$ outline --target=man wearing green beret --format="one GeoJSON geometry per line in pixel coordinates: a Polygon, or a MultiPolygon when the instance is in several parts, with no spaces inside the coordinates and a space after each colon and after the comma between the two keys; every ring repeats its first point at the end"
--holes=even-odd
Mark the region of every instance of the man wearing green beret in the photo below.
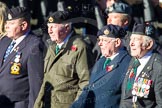
{"type": "Polygon", "coordinates": [[[88,84],[89,78],[89,74],[90,76],[89,70],[92,65],[93,64],[89,64],[88,59],[92,61],[94,60],[90,59],[89,52],[85,43],[82,39],[82,37],[76,34],[75,33],[72,27],[72,23],[70,20],[70,16],[68,12],[64,11],[57,11],[55,12],[49,16],[47,25],[48,27],[48,33],[50,37],[50,40],[48,40],[49,47],[45,58],[45,66],[44,70],[45,74],[44,80],[38,97],[35,104],[34,108],[69,108],[73,101],[77,99],[80,94],[85,86],[86,85],[88,84]]]}

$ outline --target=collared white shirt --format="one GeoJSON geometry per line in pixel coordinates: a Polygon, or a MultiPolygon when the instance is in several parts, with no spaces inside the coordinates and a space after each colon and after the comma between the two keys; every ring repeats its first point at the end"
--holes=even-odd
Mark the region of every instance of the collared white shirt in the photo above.
{"type": "Polygon", "coordinates": [[[15,40],[13,40],[15,43],[16,41],[16,43],[12,49],[11,52],[12,52],[14,48],[16,48],[17,45],[28,35],[29,31],[27,32],[26,33],[15,40]]]}
{"type": "Polygon", "coordinates": [[[149,52],[144,56],[142,58],[138,59],[140,63],[140,65],[137,69],[136,77],[140,76],[139,75],[142,71],[145,66],[150,59],[152,55],[152,51],[149,52]]]}
{"type": "Polygon", "coordinates": [[[107,58],[110,58],[112,62],[112,60],[120,53],[117,53],[112,56],[107,58]]]}
{"type": "Polygon", "coordinates": [[[69,39],[73,32],[71,32],[64,40],[64,41],[56,45],[60,46],[59,47],[60,50],[62,46],[62,45],[69,40],[69,39]]]}

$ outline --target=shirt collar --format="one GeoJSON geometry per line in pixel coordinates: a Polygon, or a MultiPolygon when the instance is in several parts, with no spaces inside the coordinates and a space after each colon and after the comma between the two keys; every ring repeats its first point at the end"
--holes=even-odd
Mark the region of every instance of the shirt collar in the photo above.
{"type": "Polygon", "coordinates": [[[71,33],[67,35],[63,42],[62,42],[56,45],[60,46],[58,47],[61,48],[63,44],[67,42],[71,36],[73,32],[73,30],[71,33]]]}

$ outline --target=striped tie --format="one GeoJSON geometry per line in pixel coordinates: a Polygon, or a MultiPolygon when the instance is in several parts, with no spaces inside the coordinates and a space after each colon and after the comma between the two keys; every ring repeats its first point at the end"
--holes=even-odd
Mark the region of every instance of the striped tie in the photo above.
{"type": "Polygon", "coordinates": [[[16,43],[17,42],[12,41],[8,47],[5,53],[5,55],[3,59],[3,61],[4,63],[7,57],[8,57],[11,52],[13,48],[16,43]]]}

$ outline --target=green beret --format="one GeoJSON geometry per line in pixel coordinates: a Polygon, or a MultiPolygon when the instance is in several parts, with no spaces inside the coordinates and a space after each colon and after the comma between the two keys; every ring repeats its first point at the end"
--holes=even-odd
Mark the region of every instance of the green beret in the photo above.
{"type": "Polygon", "coordinates": [[[69,21],[68,19],[71,18],[69,16],[69,12],[67,11],[57,11],[49,15],[47,20],[49,20],[46,22],[51,23],[65,23],[69,21]]]}

